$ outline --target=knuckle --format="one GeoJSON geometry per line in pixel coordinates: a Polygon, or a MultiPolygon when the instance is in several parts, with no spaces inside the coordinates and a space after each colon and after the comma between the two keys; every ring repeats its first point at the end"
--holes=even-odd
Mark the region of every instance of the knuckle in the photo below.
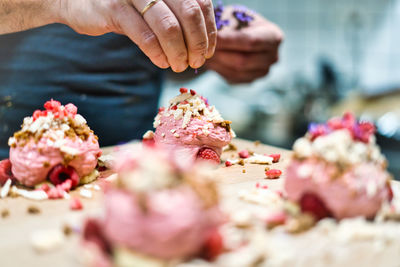
{"type": "Polygon", "coordinates": [[[184,15],[186,19],[191,20],[197,21],[201,19],[202,17],[201,9],[197,2],[192,0],[183,0],[185,1],[181,1],[181,4],[182,12],[184,15]]]}
{"type": "Polygon", "coordinates": [[[180,27],[178,22],[176,19],[169,15],[168,15],[164,17],[163,17],[160,22],[162,27],[164,31],[164,34],[168,36],[174,36],[180,33],[180,27]]]}
{"type": "Polygon", "coordinates": [[[187,52],[185,51],[182,51],[178,52],[175,56],[175,60],[179,62],[186,62],[187,60],[187,52]]]}
{"type": "Polygon", "coordinates": [[[106,5],[107,9],[114,11],[119,11],[123,5],[120,0],[107,0],[106,5]]]}
{"type": "Polygon", "coordinates": [[[200,6],[207,9],[211,9],[213,7],[212,2],[211,0],[199,0],[197,1],[200,6]]]}
{"type": "Polygon", "coordinates": [[[145,47],[153,47],[157,41],[157,38],[153,32],[149,31],[145,31],[143,32],[142,33],[142,45],[145,47]]]}
{"type": "Polygon", "coordinates": [[[203,54],[205,54],[206,51],[208,47],[208,41],[204,40],[206,41],[203,41],[199,42],[192,47],[191,51],[196,53],[199,52],[203,54]]]}

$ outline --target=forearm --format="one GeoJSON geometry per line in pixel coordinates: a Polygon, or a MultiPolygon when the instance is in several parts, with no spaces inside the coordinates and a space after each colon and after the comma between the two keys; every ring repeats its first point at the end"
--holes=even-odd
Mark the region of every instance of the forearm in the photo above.
{"type": "Polygon", "coordinates": [[[0,0],[0,34],[3,34],[21,31],[36,27],[42,26],[48,24],[58,22],[58,15],[57,8],[60,4],[60,0],[0,0]]]}

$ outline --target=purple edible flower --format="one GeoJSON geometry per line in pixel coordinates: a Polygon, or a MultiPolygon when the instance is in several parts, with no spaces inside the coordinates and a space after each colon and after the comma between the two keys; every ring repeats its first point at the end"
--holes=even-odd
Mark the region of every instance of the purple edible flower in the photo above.
{"type": "Polygon", "coordinates": [[[222,16],[224,9],[224,5],[223,7],[222,1],[218,1],[218,2],[215,8],[214,7],[215,18],[216,22],[217,30],[221,30],[224,26],[228,26],[229,24],[229,20],[224,20],[223,21],[222,16]]]}
{"type": "Polygon", "coordinates": [[[243,28],[248,27],[250,22],[254,20],[254,17],[249,13],[253,13],[253,11],[252,11],[246,7],[241,5],[237,5],[235,6],[234,7],[233,16],[235,17],[238,22],[238,25],[236,29],[239,30],[243,28]]]}

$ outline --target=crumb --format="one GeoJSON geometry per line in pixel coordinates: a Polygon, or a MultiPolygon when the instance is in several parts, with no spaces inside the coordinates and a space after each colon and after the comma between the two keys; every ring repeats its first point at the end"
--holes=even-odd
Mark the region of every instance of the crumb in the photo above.
{"type": "Polygon", "coordinates": [[[3,218],[7,218],[10,214],[9,210],[7,209],[3,209],[1,213],[1,217],[3,218]]]}
{"type": "Polygon", "coordinates": [[[246,173],[246,170],[244,169],[243,168],[242,173],[246,173]]]}
{"type": "Polygon", "coordinates": [[[73,232],[72,228],[70,226],[66,224],[63,226],[63,232],[65,236],[70,236],[73,232]]]}
{"type": "Polygon", "coordinates": [[[265,172],[269,171],[271,169],[269,167],[265,167],[265,172]]]}
{"type": "Polygon", "coordinates": [[[225,151],[237,151],[237,149],[236,145],[235,145],[231,143],[229,144],[228,145],[228,146],[225,151]]]}
{"type": "Polygon", "coordinates": [[[30,206],[27,208],[27,212],[30,214],[39,214],[41,212],[39,208],[35,206],[30,206]]]}
{"type": "Polygon", "coordinates": [[[238,162],[239,165],[244,166],[245,164],[243,159],[240,159],[238,162]]]}
{"type": "Polygon", "coordinates": [[[258,146],[262,143],[258,140],[256,140],[255,142],[254,140],[254,145],[257,146],[258,146]]]}
{"type": "Polygon", "coordinates": [[[50,167],[50,163],[47,161],[46,160],[43,164],[43,167],[46,168],[50,167]]]}

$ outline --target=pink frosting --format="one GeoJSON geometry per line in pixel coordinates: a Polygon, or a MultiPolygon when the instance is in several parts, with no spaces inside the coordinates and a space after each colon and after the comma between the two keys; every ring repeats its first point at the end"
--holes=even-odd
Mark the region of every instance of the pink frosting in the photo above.
{"type": "Polygon", "coordinates": [[[335,218],[340,219],[349,217],[364,216],[368,218],[373,218],[381,206],[383,202],[388,200],[389,196],[387,185],[388,174],[385,170],[373,164],[364,163],[353,167],[343,173],[339,177],[335,176],[338,167],[334,164],[313,158],[302,161],[294,159],[287,169],[287,177],[285,183],[285,188],[288,198],[293,201],[298,202],[305,193],[312,193],[318,196],[332,213],[335,218]]]}
{"type": "MultiPolygon", "coordinates": [[[[10,160],[12,164],[12,172],[15,178],[22,184],[28,186],[33,186],[46,180],[49,171],[55,166],[63,162],[63,157],[60,148],[47,145],[48,139],[44,137],[42,137],[37,144],[34,140],[29,141],[25,146],[18,146],[10,148],[10,160]],[[47,167],[44,166],[46,162],[49,163],[47,167]]],[[[79,152],[69,164],[71,166],[77,171],[79,177],[83,177],[91,173],[97,165],[97,158],[101,152],[98,142],[93,134],[91,134],[86,141],[80,141],[81,139],[77,138],[73,139],[67,138],[65,140],[64,146],[75,149],[79,152]]]]}
{"type": "Polygon", "coordinates": [[[161,116],[160,120],[160,124],[156,129],[154,138],[156,143],[162,144],[171,149],[181,151],[188,155],[191,159],[195,160],[198,152],[201,148],[205,147],[213,149],[220,157],[223,147],[229,144],[232,138],[230,133],[224,128],[211,122],[198,118],[192,118],[185,129],[182,128],[183,119],[175,120],[173,116],[161,116]],[[203,132],[204,126],[208,126],[209,133],[207,135],[203,132]],[[179,138],[175,137],[174,133],[178,134],[179,138]],[[176,130],[173,134],[170,130],[176,130]]]}
{"type": "Polygon", "coordinates": [[[122,190],[111,189],[107,193],[105,198],[106,208],[106,218],[104,222],[104,232],[107,238],[111,242],[148,255],[164,259],[184,258],[198,253],[201,249],[209,235],[213,231],[219,226],[223,219],[221,214],[217,206],[206,210],[202,205],[204,204],[189,186],[181,186],[174,189],[154,192],[146,195],[147,211],[141,208],[135,195],[122,190]]]}

